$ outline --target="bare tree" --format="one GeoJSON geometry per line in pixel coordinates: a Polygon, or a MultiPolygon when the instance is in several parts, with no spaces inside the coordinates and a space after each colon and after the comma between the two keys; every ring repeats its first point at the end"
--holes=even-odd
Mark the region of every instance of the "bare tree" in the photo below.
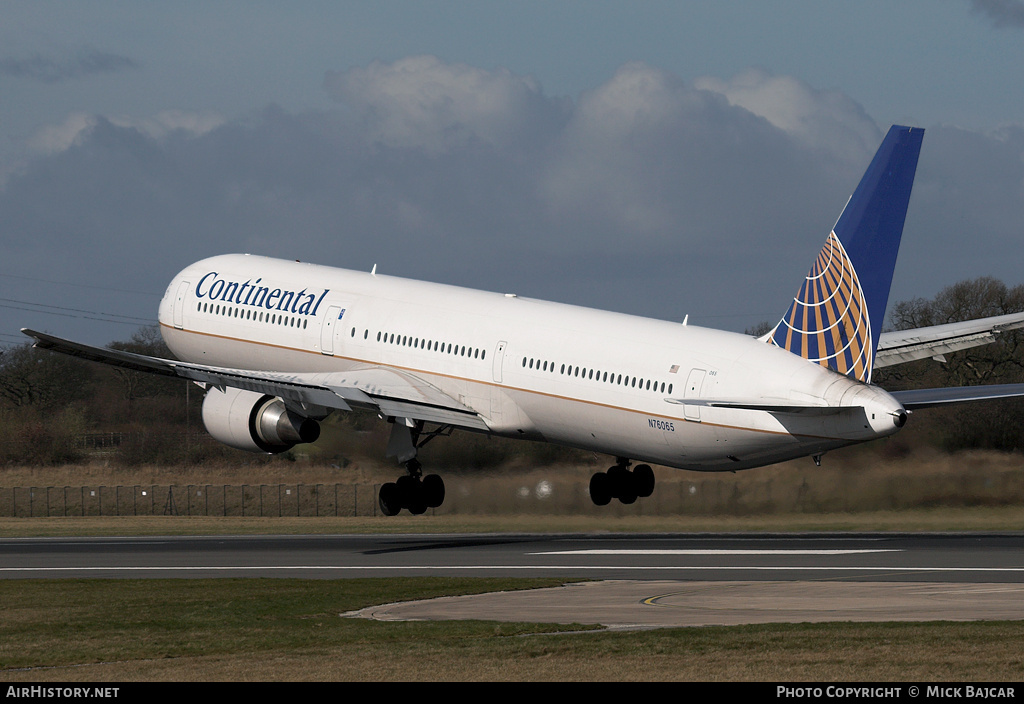
{"type": "MultiPolygon", "coordinates": [[[[183,395],[182,382],[150,374],[115,367],[111,368],[121,384],[122,396],[127,403],[129,417],[133,414],[134,403],[137,399],[168,395],[183,395]]],[[[128,341],[117,341],[107,345],[111,349],[170,359],[174,358],[164,342],[156,325],[139,328],[128,341]]]]}
{"type": "MultiPolygon", "coordinates": [[[[943,363],[927,360],[879,370],[874,379],[888,388],[930,387],[1023,382],[1024,378],[1024,330],[1003,332],[995,343],[946,355],[943,363]]],[[[963,281],[945,288],[931,300],[919,298],[894,304],[890,316],[891,325],[897,329],[924,327],[1024,311],[1024,285],[1009,287],[991,276],[963,281]]],[[[964,405],[948,409],[935,409],[923,412],[918,424],[927,428],[950,449],[985,448],[1012,450],[1024,448],[1024,402],[1016,400],[964,405]]]]}
{"type": "Polygon", "coordinates": [[[36,407],[45,410],[85,396],[91,375],[85,363],[66,356],[36,349],[29,343],[0,350],[0,395],[9,405],[19,408],[36,407]]]}

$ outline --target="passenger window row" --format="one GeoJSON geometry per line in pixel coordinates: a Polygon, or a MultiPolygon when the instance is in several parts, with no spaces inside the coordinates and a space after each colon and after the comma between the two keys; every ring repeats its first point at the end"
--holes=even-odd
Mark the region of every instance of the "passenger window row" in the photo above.
{"type": "Polygon", "coordinates": [[[309,319],[296,316],[291,316],[274,312],[255,311],[249,308],[216,304],[205,302],[198,302],[197,312],[243,319],[274,325],[278,325],[296,328],[307,329],[309,319]]]}
{"type": "Polygon", "coordinates": [[[563,364],[559,367],[553,362],[533,358],[523,357],[522,367],[539,371],[585,379],[658,393],[672,393],[673,384],[646,379],[639,377],[599,371],[591,368],[563,364]]]}
{"type": "MultiPolygon", "coordinates": [[[[383,344],[396,345],[456,356],[467,357],[482,360],[486,358],[486,350],[481,348],[469,347],[455,343],[445,342],[386,332],[377,332],[377,341],[383,344]]],[[[356,329],[352,328],[351,336],[355,337],[356,329]]],[[[364,339],[367,339],[368,331],[364,331],[364,339]]]]}

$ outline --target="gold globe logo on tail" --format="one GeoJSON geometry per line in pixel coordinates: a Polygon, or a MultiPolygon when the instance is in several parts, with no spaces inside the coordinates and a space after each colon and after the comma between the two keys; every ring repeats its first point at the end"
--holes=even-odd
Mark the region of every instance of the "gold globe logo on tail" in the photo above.
{"type": "Polygon", "coordinates": [[[790,309],[769,336],[770,342],[808,360],[864,382],[870,382],[873,358],[870,320],[867,305],[855,270],[850,259],[837,236],[833,231],[828,238],[790,309]]]}

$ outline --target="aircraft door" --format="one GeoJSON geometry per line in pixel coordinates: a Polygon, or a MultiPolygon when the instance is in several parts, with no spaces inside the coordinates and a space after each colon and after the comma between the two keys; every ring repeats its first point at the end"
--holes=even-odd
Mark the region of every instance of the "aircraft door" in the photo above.
{"type": "Polygon", "coordinates": [[[492,376],[494,381],[500,383],[502,382],[502,369],[505,349],[507,345],[507,341],[499,341],[496,347],[492,364],[492,376]]]}
{"type": "Polygon", "coordinates": [[[176,329],[183,329],[183,318],[184,304],[190,285],[190,281],[182,281],[178,287],[173,305],[173,324],[176,329]]]}
{"type": "Polygon", "coordinates": [[[342,312],[341,306],[330,306],[327,311],[324,319],[322,323],[320,341],[322,355],[334,355],[334,346],[335,328],[338,324],[338,320],[342,312]]]}
{"type": "Polygon", "coordinates": [[[684,392],[684,417],[691,421],[700,422],[700,407],[697,405],[685,403],[685,399],[696,399],[700,398],[702,386],[706,375],[706,370],[700,369],[692,369],[689,374],[684,392]]]}

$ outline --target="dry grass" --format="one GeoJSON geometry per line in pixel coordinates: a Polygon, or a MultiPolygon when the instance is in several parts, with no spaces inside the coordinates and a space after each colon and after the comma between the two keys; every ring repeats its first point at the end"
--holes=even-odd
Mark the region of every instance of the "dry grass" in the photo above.
{"type": "Polygon", "coordinates": [[[882,531],[901,532],[1024,531],[1024,510],[1015,507],[936,509],[850,513],[688,517],[670,516],[629,516],[621,517],[538,515],[454,515],[341,518],[233,518],[175,516],[32,518],[0,518],[0,535],[8,537],[167,535],[414,533],[636,533],[763,532],[882,531]]]}

